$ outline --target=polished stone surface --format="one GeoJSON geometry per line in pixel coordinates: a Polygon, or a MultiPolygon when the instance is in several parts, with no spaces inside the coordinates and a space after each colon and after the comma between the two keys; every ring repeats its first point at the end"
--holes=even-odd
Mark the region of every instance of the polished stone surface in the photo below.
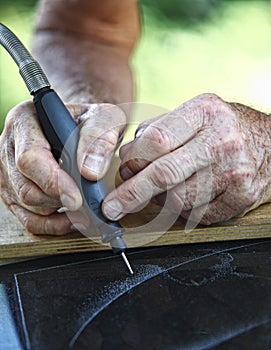
{"type": "Polygon", "coordinates": [[[129,276],[120,258],[112,256],[107,252],[77,254],[44,258],[0,268],[1,284],[6,291],[6,299],[2,298],[6,310],[11,310],[9,316],[2,317],[13,321],[0,328],[4,333],[11,332],[11,323],[21,340],[22,348],[35,349],[59,349],[128,350],[223,349],[271,349],[271,240],[258,240],[218,243],[186,245],[131,251],[128,255],[135,271],[135,276],[129,276]]]}

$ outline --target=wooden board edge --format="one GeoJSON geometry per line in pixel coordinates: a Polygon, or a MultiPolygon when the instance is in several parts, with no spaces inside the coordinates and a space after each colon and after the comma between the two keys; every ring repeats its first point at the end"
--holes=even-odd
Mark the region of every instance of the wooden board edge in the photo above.
{"type": "MultiPolygon", "coordinates": [[[[177,230],[169,231],[163,234],[157,239],[157,233],[146,233],[149,242],[140,247],[149,247],[167,245],[198,243],[224,241],[269,238],[271,237],[271,224],[264,224],[266,225],[235,226],[231,227],[227,226],[223,227],[212,227],[192,230],[191,232],[186,232],[182,230],[177,230]]],[[[64,240],[43,240],[29,243],[12,244],[2,245],[0,248],[0,259],[11,258],[29,257],[47,255],[51,255],[69,253],[74,253],[107,250],[111,248],[107,245],[99,244],[85,237],[80,238],[64,240]]],[[[138,247],[138,235],[135,233],[129,235],[129,248],[138,247]]]]}

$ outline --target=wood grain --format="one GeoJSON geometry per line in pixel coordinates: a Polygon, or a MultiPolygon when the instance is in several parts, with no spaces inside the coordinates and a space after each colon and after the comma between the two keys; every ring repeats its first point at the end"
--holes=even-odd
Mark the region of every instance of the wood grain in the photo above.
{"type": "MultiPolygon", "coordinates": [[[[168,245],[172,244],[204,242],[271,237],[271,204],[261,206],[261,207],[249,213],[244,218],[236,218],[226,222],[206,227],[198,227],[187,233],[184,229],[184,222],[178,220],[166,233],[150,232],[137,233],[137,227],[141,227],[157,215],[160,209],[154,205],[150,205],[140,212],[128,216],[122,220],[122,226],[130,228],[134,228],[125,238],[129,247],[136,246],[142,242],[142,233],[145,241],[149,241],[144,246],[168,245]]],[[[12,214],[11,214],[0,201],[1,224],[0,222],[0,259],[25,257],[86,251],[110,249],[110,246],[98,244],[98,236],[94,241],[78,233],[61,236],[57,236],[33,235],[27,232],[12,214]]],[[[166,213],[163,220],[167,219],[166,213]]]]}

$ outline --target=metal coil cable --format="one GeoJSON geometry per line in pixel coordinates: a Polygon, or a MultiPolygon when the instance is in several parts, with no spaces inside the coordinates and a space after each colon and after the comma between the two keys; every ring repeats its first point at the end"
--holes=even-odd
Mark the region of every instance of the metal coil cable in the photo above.
{"type": "Polygon", "coordinates": [[[8,52],[16,63],[19,68],[19,71],[30,93],[32,94],[41,89],[45,87],[50,87],[50,84],[45,74],[41,68],[38,62],[34,59],[30,53],[16,36],[13,32],[10,31],[7,27],[0,23],[0,43],[8,52]]]}

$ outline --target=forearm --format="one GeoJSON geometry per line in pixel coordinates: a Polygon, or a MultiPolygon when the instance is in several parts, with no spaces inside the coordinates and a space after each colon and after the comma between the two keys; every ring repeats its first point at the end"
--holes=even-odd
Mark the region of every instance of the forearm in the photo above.
{"type": "Polygon", "coordinates": [[[49,33],[37,33],[35,36],[34,53],[40,63],[44,69],[49,79],[53,86],[63,98],[65,102],[84,103],[100,102],[119,103],[132,101],[133,97],[133,89],[132,74],[127,59],[121,56],[117,49],[114,53],[114,49],[105,47],[96,43],[89,42],[83,39],[79,40],[75,38],[71,38],[59,33],[55,34],[49,33]]]}
{"type": "MultiPolygon", "coordinates": [[[[91,9],[91,4],[97,1],[88,1],[81,0],[77,1],[78,6],[82,3],[87,8],[70,8],[70,3],[65,0],[59,0],[55,2],[44,0],[41,4],[37,18],[33,46],[34,55],[40,62],[53,86],[66,102],[76,102],[81,103],[102,102],[119,103],[133,101],[133,83],[132,74],[129,64],[129,59],[136,41],[138,33],[138,19],[135,1],[128,0],[128,8],[131,12],[132,18],[132,23],[127,25],[125,13],[121,16],[120,10],[113,16],[120,15],[114,24],[98,9],[95,14],[91,9]],[[61,19],[58,12],[61,1],[62,5],[61,19]],[[104,16],[105,20],[99,20],[99,16],[104,16]],[[127,34],[126,26],[131,31],[127,34]]],[[[122,7],[126,6],[124,2],[122,7]]]]}

